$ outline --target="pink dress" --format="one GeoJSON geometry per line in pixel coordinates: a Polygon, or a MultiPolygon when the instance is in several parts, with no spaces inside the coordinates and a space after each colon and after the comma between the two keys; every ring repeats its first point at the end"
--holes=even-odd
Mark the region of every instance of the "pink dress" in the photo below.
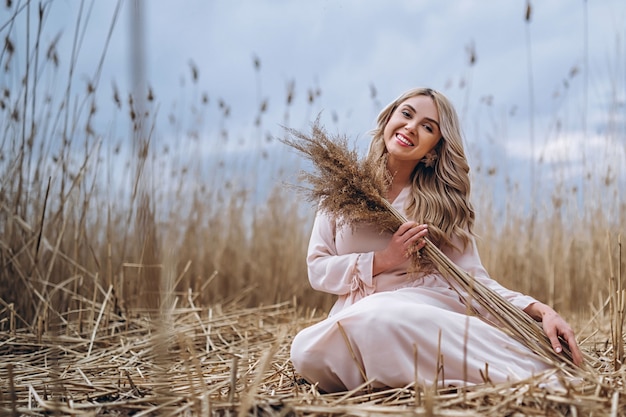
{"type": "MultiPolygon", "coordinates": [[[[373,252],[387,247],[391,234],[378,232],[370,226],[336,228],[333,219],[318,212],[314,224],[307,255],[309,279],[313,289],[335,294],[338,298],[327,318],[299,332],[291,344],[291,359],[296,371],[311,383],[318,383],[322,391],[331,392],[356,389],[367,380],[375,387],[402,387],[415,383],[444,386],[459,386],[483,383],[486,376],[494,383],[528,378],[549,368],[538,356],[497,328],[474,316],[470,316],[457,291],[439,274],[407,274],[408,263],[372,277],[373,252]]],[[[474,240],[462,251],[450,249],[443,250],[451,260],[522,310],[537,300],[531,297],[506,289],[488,276],[480,260],[474,240]]],[[[404,213],[404,206],[410,190],[407,186],[393,202],[394,207],[404,213]]],[[[463,247],[457,238],[458,247],[463,247]]]]}

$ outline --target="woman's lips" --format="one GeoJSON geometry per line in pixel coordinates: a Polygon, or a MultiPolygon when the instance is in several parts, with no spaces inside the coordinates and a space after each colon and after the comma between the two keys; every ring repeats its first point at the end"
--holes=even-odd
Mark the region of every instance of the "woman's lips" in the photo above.
{"type": "Polygon", "coordinates": [[[397,140],[401,143],[406,146],[414,146],[414,144],[401,134],[397,133],[395,136],[397,140]]]}

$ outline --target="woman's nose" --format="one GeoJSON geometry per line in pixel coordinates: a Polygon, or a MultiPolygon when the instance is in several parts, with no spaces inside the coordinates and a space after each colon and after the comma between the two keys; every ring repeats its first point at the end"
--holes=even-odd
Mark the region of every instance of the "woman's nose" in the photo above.
{"type": "Polygon", "coordinates": [[[411,121],[407,122],[405,126],[405,130],[409,132],[414,133],[416,132],[416,123],[415,123],[411,121]]]}

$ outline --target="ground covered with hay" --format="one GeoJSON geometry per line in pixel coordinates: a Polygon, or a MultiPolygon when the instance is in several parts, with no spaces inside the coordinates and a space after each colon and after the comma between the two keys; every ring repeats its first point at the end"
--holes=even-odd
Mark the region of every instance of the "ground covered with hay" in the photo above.
{"type": "Polygon", "coordinates": [[[370,392],[365,385],[360,391],[331,394],[322,393],[295,374],[289,360],[290,341],[299,329],[320,319],[319,314],[299,312],[292,302],[245,309],[235,303],[200,308],[194,305],[194,295],[190,293],[173,301],[172,308],[155,311],[136,311],[124,313],[116,309],[115,295],[110,291],[103,293],[103,299],[81,317],[70,322],[59,316],[60,325],[48,327],[40,321],[37,329],[17,328],[20,318],[8,305],[1,309],[0,357],[0,415],[71,415],[164,416],[168,415],[317,416],[432,415],[438,416],[477,415],[571,415],[618,416],[626,412],[626,400],[622,372],[616,370],[611,342],[599,335],[598,326],[594,325],[595,333],[581,344],[591,359],[589,375],[581,381],[563,381],[559,384],[546,383],[551,375],[539,376],[533,380],[497,385],[488,384],[460,389],[407,386],[403,389],[370,392]]]}

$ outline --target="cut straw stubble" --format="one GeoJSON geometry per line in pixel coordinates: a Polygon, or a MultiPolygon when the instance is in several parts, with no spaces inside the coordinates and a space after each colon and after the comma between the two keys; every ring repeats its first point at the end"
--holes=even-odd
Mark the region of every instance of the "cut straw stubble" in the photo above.
{"type": "MultiPolygon", "coordinates": [[[[300,187],[305,193],[309,201],[317,202],[319,210],[332,215],[340,225],[354,225],[360,223],[376,224],[381,230],[393,232],[408,220],[383,197],[383,191],[386,185],[383,178],[377,175],[372,163],[366,159],[360,159],[356,151],[348,149],[346,136],[329,137],[321,125],[318,117],[312,125],[311,133],[307,134],[294,129],[286,128],[289,137],[278,139],[283,143],[295,149],[312,162],[315,170],[302,173],[301,180],[309,183],[311,188],[300,187]]],[[[483,315],[477,314],[481,319],[499,328],[543,359],[547,363],[562,370],[571,376],[581,376],[584,370],[574,364],[570,350],[565,341],[561,340],[564,349],[560,355],[555,352],[548,338],[539,324],[528,315],[493,290],[477,280],[450,260],[440,249],[426,237],[425,245],[421,251],[458,292],[470,311],[474,311],[471,307],[474,301],[493,317],[497,319],[498,323],[489,320],[483,315]]]]}

